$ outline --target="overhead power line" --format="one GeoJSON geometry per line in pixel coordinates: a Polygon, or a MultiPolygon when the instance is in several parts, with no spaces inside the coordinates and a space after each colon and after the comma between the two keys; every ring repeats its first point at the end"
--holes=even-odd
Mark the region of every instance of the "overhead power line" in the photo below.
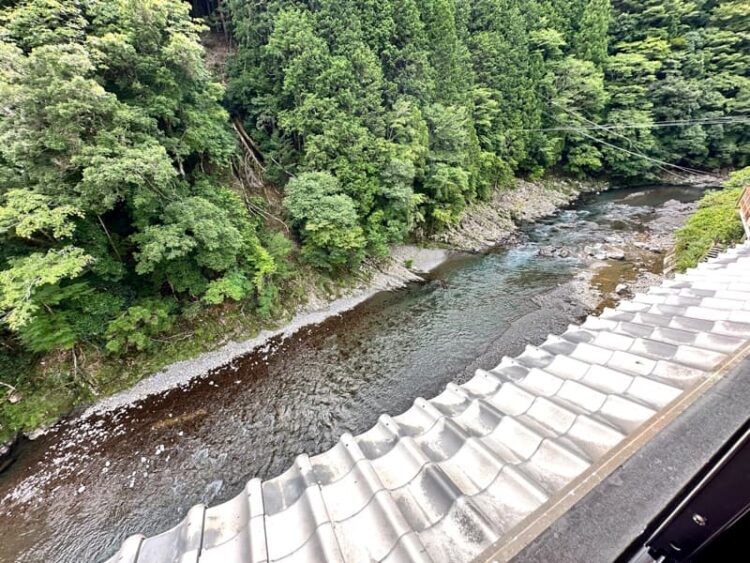
{"type": "MultiPolygon", "coordinates": [[[[713,174],[703,171],[667,162],[650,156],[636,150],[630,150],[616,145],[586,132],[590,130],[602,129],[612,133],[612,131],[603,125],[598,124],[579,114],[554,102],[553,103],[568,113],[581,120],[592,125],[588,127],[581,126],[569,129],[579,134],[603,145],[627,154],[641,158],[654,163],[662,170],[673,175],[675,173],[667,168],[675,169],[690,174],[701,174],[711,176],[720,180],[721,178],[713,174]]],[[[631,147],[633,143],[630,139],[614,131],[616,135],[628,141],[631,147]]],[[[559,122],[560,118],[547,112],[554,119],[559,122]]],[[[749,118],[744,121],[750,121],[749,118]]]]}
{"type": "MultiPolygon", "coordinates": [[[[638,150],[633,139],[615,131],[613,132],[608,131],[605,127],[587,118],[581,114],[552,101],[553,104],[559,107],[572,116],[593,126],[589,129],[603,129],[609,133],[627,141],[631,150],[622,148],[586,133],[579,128],[577,132],[589,138],[609,146],[614,149],[623,151],[631,155],[638,156],[651,161],[655,163],[659,169],[668,174],[676,176],[675,172],[666,167],[660,162],[645,154],[638,150]]],[[[554,121],[560,121],[559,117],[549,112],[545,111],[554,121]]]]}
{"type": "Polygon", "coordinates": [[[584,136],[616,150],[635,156],[639,157],[657,164],[663,171],[665,166],[672,168],[691,174],[698,174],[710,176],[718,179],[722,179],[720,177],[712,173],[671,163],[646,155],[642,153],[626,149],[613,144],[589,134],[581,130],[579,133],[584,136]]]}
{"type": "MultiPolygon", "coordinates": [[[[581,114],[554,101],[551,101],[552,104],[562,109],[567,113],[587,123],[591,126],[591,129],[600,129],[609,131],[606,127],[591,120],[581,114]]],[[[627,141],[629,146],[633,148],[633,140],[630,138],[618,132],[614,131],[614,135],[627,141]]],[[[558,117],[547,112],[551,117],[557,121],[561,121],[558,117]]]]}
{"type": "Polygon", "coordinates": [[[590,130],[603,130],[612,133],[622,129],[645,129],[658,128],[681,127],[696,125],[733,125],[737,124],[750,123],[750,117],[729,116],[722,118],[712,118],[674,121],[663,121],[648,123],[598,124],[588,121],[592,124],[588,126],[579,125],[581,126],[564,125],[544,128],[534,128],[518,129],[518,131],[529,132],[548,132],[577,131],[581,129],[590,130]]]}

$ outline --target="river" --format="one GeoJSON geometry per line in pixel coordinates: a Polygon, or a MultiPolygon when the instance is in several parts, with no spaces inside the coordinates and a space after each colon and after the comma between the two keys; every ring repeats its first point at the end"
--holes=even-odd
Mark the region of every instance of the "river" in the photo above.
{"type": "Polygon", "coordinates": [[[518,244],[479,255],[458,255],[430,274],[428,282],[377,295],[353,309],[286,338],[276,340],[191,385],[148,398],[128,407],[84,420],[64,420],[39,439],[21,445],[17,461],[0,476],[0,562],[100,561],[113,553],[124,538],[133,533],[155,534],[175,525],[194,503],[216,504],[236,495],[250,477],[268,478],[283,472],[299,452],[318,453],[330,448],[343,432],[360,433],[372,426],[380,413],[400,414],[418,397],[434,397],[449,381],[464,382],[477,367],[493,368],[504,355],[518,354],[527,343],[541,343],[549,332],[558,332],[588,313],[593,306],[584,247],[618,237],[647,232],[651,224],[669,217],[668,200],[694,201],[702,192],[689,188],[664,187],[614,191],[583,197],[575,206],[522,229],[518,244]],[[565,257],[539,250],[564,247],[565,257]]]}

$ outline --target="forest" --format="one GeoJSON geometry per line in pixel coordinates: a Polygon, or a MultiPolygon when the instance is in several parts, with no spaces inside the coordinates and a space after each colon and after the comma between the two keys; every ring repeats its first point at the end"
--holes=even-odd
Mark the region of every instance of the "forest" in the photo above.
{"type": "MultiPolygon", "coordinates": [[[[538,177],[551,169],[574,175],[602,174],[630,181],[653,179],[665,169],[663,162],[687,168],[741,167],[748,163],[750,94],[747,62],[750,9],[745,2],[636,1],[612,3],[606,0],[414,0],[302,2],[285,0],[264,2],[228,1],[237,52],[230,65],[227,104],[231,112],[242,117],[268,161],[268,179],[293,189],[304,181],[306,195],[326,210],[337,206],[342,215],[355,208],[362,238],[337,242],[332,232],[327,244],[348,249],[349,258],[359,258],[358,245],[367,253],[386,253],[388,244],[414,232],[434,231],[455,222],[469,202],[487,197],[494,188],[508,186],[515,175],[538,177]],[[321,171],[334,178],[321,183],[321,171]],[[334,193],[339,197],[337,205],[327,199],[334,193]]],[[[319,256],[327,247],[307,225],[318,225],[292,198],[289,213],[313,259],[338,264],[344,256],[319,256]]]]}
{"type": "MultiPolygon", "coordinates": [[[[0,383],[11,391],[30,395],[62,389],[76,401],[98,392],[93,358],[118,358],[147,350],[176,327],[235,304],[253,317],[268,318],[289,295],[289,277],[300,267],[334,278],[356,269],[365,258],[386,256],[392,243],[422,239],[457,222],[467,206],[513,184],[514,177],[540,178],[547,174],[606,178],[623,183],[666,181],[676,172],[741,168],[750,165],[750,6],[745,0],[137,0],[0,0],[0,383]],[[211,34],[229,45],[222,78],[208,68],[203,40],[211,34]],[[259,184],[278,190],[284,228],[270,219],[273,204],[259,184]],[[238,177],[252,175],[255,188],[238,177]]],[[[0,417],[16,426],[31,424],[20,406],[3,400],[0,417]]]]}

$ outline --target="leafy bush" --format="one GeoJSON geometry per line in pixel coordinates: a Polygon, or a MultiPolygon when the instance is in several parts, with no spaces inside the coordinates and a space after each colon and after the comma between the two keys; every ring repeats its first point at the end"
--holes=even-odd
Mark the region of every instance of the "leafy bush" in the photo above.
{"type": "Polygon", "coordinates": [[[290,180],[286,188],[287,194],[284,204],[303,241],[302,256],[314,266],[325,269],[330,269],[355,266],[364,258],[365,240],[363,230],[359,225],[354,201],[342,192],[339,181],[327,172],[311,172],[302,174],[290,180]]]}
{"type": "Polygon", "coordinates": [[[154,337],[170,329],[173,325],[175,319],[173,314],[176,305],[173,300],[151,298],[141,300],[138,304],[131,306],[119,317],[108,324],[106,332],[107,343],[105,349],[114,354],[121,354],[133,349],[140,351],[148,349],[152,344],[154,337]]]}
{"type": "Polygon", "coordinates": [[[271,316],[274,310],[280,303],[280,285],[293,276],[295,271],[292,263],[288,258],[293,248],[292,241],[281,233],[277,232],[266,232],[262,241],[264,247],[272,258],[275,268],[271,274],[258,289],[257,296],[257,311],[260,316],[266,318],[271,316]]]}
{"type": "Polygon", "coordinates": [[[23,257],[8,260],[9,268],[0,272],[0,312],[4,313],[3,319],[10,329],[18,331],[34,321],[37,316],[52,305],[57,305],[69,297],[70,289],[65,289],[64,283],[81,275],[94,260],[81,249],[69,246],[58,249],[51,249],[44,253],[36,252],[23,257]]]}
{"type": "Polygon", "coordinates": [[[675,246],[677,259],[676,267],[679,271],[683,271],[698,264],[707,254],[714,242],[729,244],[737,242],[743,237],[744,231],[738,214],[737,203],[744,187],[732,187],[750,183],[750,166],[733,174],[722,190],[709,193],[700,200],[698,210],[690,217],[685,225],[675,233],[676,242],[675,246]]]}
{"type": "Polygon", "coordinates": [[[251,282],[243,273],[234,271],[236,272],[230,272],[216,280],[211,281],[203,297],[204,301],[209,304],[219,304],[224,302],[228,298],[236,301],[240,301],[247,297],[254,288],[251,282]]]}

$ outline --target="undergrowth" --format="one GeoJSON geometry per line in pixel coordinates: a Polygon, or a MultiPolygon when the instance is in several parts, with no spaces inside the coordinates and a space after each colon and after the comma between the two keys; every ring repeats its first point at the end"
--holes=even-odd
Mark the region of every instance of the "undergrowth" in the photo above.
{"type": "Polygon", "coordinates": [[[705,258],[714,242],[727,246],[741,241],[744,233],[737,209],[737,203],[745,185],[750,183],[750,166],[732,174],[721,190],[706,194],[699,202],[697,211],[691,216],[683,227],[675,232],[676,269],[681,272],[696,265],[705,258]]]}

